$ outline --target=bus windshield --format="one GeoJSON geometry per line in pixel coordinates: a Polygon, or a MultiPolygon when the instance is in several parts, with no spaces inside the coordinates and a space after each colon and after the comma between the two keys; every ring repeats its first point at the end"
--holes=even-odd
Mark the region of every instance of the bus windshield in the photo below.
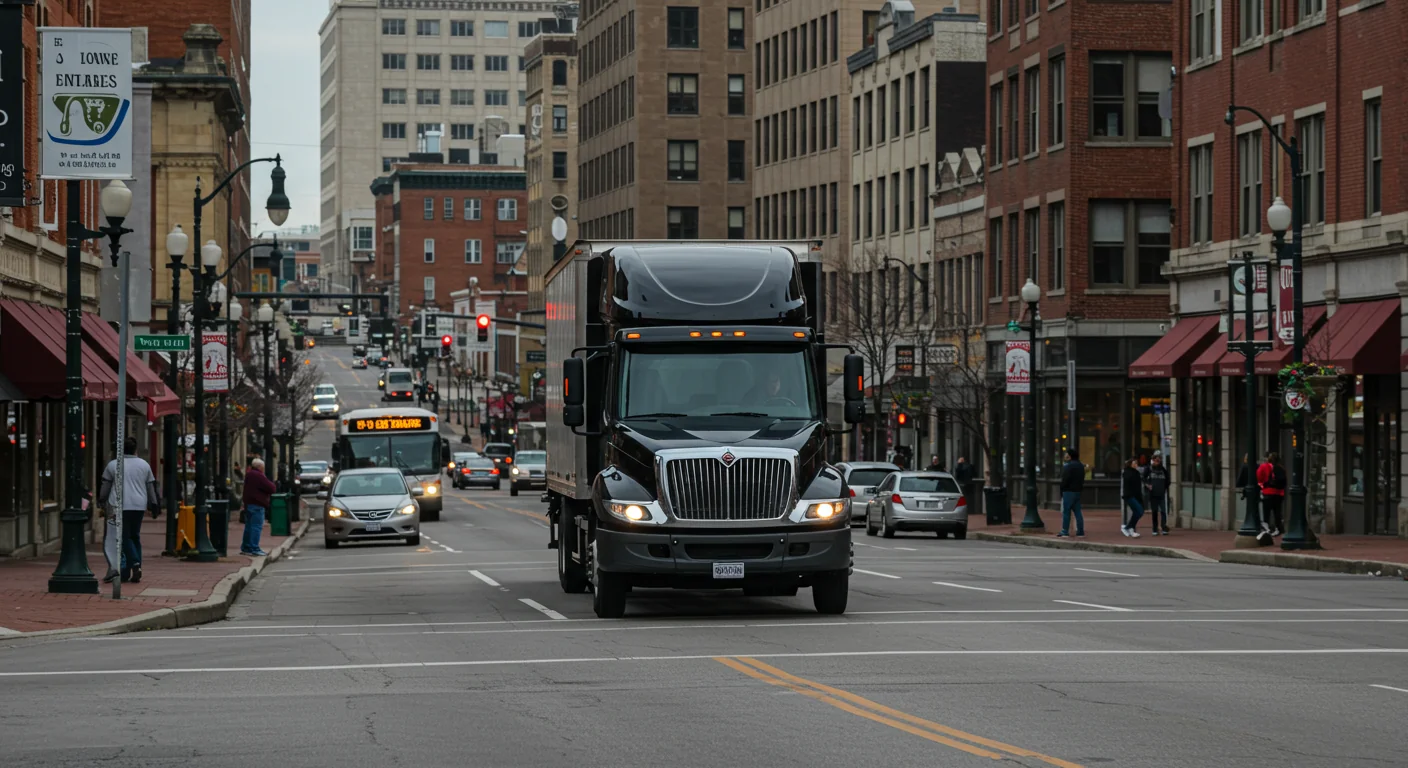
{"type": "Polygon", "coordinates": [[[437,455],[438,437],[435,433],[380,435],[353,435],[344,438],[348,454],[346,468],[391,468],[416,474],[430,474],[439,472],[440,466],[437,455]]]}

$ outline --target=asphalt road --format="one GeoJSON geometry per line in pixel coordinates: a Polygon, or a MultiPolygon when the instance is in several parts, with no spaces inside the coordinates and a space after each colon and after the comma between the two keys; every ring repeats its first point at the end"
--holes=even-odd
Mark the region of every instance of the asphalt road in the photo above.
{"type": "MultiPolygon", "coordinates": [[[[1197,562],[1045,550],[912,535],[886,540],[857,534],[850,611],[843,617],[818,617],[805,590],[796,598],[638,591],[621,622],[595,619],[588,595],[566,595],[558,588],[538,494],[510,498],[507,491],[450,491],[442,521],[426,524],[421,547],[364,545],[324,551],[316,524],[291,557],[271,567],[243,593],[227,621],[185,630],[0,646],[0,749],[6,765],[407,766],[982,766],[997,760],[1024,766],[1321,766],[1404,765],[1408,753],[1408,583],[1197,562]]],[[[352,407],[375,401],[375,379],[366,372],[345,371],[319,349],[314,356],[352,407]]],[[[303,455],[327,454],[331,428],[319,430],[303,455]]]]}

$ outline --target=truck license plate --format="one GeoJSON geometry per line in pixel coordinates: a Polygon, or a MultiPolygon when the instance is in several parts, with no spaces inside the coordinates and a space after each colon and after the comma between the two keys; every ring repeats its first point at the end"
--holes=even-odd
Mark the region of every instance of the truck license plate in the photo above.
{"type": "Polygon", "coordinates": [[[369,522],[364,525],[365,531],[370,532],[379,532],[381,529],[381,524],[376,522],[369,522]]]}
{"type": "Polygon", "coordinates": [[[713,563],[713,577],[716,579],[740,579],[744,578],[745,572],[745,567],[744,563],[713,563]]]}

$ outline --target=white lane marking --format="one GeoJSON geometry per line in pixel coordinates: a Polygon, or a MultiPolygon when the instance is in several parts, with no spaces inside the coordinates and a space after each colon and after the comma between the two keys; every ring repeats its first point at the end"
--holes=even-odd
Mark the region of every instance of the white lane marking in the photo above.
{"type": "Polygon", "coordinates": [[[1094,569],[1075,567],[1074,570],[1107,575],[1130,577],[1139,577],[1139,575],[1135,574],[1094,569]]]}
{"type": "Polygon", "coordinates": [[[874,576],[890,579],[900,579],[901,577],[884,573],[855,568],[853,572],[874,576]]]}
{"type": "Polygon", "coordinates": [[[1007,650],[976,649],[948,650],[901,650],[668,655],[644,656],[606,656],[596,657],[365,663],[358,664],[248,667],[188,667],[0,672],[0,678],[233,673],[239,674],[362,670],[411,669],[572,664],[596,664],[612,662],[694,661],[722,658],[786,659],[950,656],[1248,656],[1379,655],[1408,655],[1408,648],[1220,649],[1191,649],[1179,650],[1138,648],[1134,649],[1029,649],[1007,650]]]}
{"type": "Polygon", "coordinates": [[[894,551],[903,551],[914,552],[919,550],[914,548],[904,547],[894,547],[894,551]]]}
{"type": "Polygon", "coordinates": [[[1065,604],[1081,606],[1109,611],[1122,612],[1131,612],[1131,609],[1104,605],[1081,602],[1065,600],[1053,600],[1053,602],[1065,604]]]}
{"type": "Polygon", "coordinates": [[[890,548],[877,545],[857,541],[852,543],[856,546],[865,547],[883,550],[887,551],[891,549],[890,548]]]}
{"type": "Polygon", "coordinates": [[[470,570],[469,573],[478,579],[490,586],[497,587],[501,587],[500,583],[477,570],[470,570]]]}
{"type": "MultiPolygon", "coordinates": [[[[493,562],[436,563],[390,564],[378,566],[362,566],[315,568],[298,568],[282,569],[277,573],[282,574],[325,573],[338,573],[350,571],[381,571],[391,569],[414,568],[461,568],[470,567],[532,565],[535,561],[495,561],[493,562]]],[[[550,561],[537,561],[538,564],[546,564],[550,561]]]]}
{"type": "Polygon", "coordinates": [[[567,620],[567,617],[531,599],[525,598],[520,598],[519,601],[540,612],[554,620],[567,620]]]}
{"type": "Polygon", "coordinates": [[[1403,693],[1408,693],[1408,688],[1399,688],[1391,686],[1382,685],[1376,684],[1371,684],[1370,688],[1371,687],[1387,690],[1403,693]]]}
{"type": "Polygon", "coordinates": [[[963,589],[996,593],[1000,593],[1003,591],[999,589],[963,585],[949,582],[942,582],[934,581],[933,584],[937,585],[963,589]]]}

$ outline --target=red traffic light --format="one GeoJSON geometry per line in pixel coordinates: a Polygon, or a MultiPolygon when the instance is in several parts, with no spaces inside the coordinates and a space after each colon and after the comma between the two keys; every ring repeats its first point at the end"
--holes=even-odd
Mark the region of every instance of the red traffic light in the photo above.
{"type": "Polygon", "coordinates": [[[448,334],[441,336],[442,346],[449,346],[452,344],[453,340],[452,336],[448,334]]]}
{"type": "Polygon", "coordinates": [[[491,319],[489,315],[485,314],[477,315],[476,323],[478,328],[485,329],[489,328],[491,323],[491,319]]]}
{"type": "Polygon", "coordinates": [[[897,424],[900,426],[906,426],[908,419],[908,415],[902,412],[897,415],[897,424]]]}

